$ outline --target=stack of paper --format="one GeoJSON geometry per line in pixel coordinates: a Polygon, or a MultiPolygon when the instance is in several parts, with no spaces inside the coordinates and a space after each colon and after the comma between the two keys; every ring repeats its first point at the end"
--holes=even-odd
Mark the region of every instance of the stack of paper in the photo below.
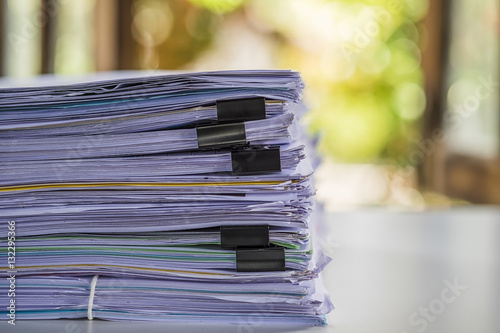
{"type": "Polygon", "coordinates": [[[314,210],[312,175],[315,163],[310,153],[307,139],[297,121],[305,110],[300,101],[303,85],[298,73],[289,71],[228,71],[154,76],[48,87],[2,89],[0,94],[0,213],[5,225],[0,232],[2,249],[12,248],[4,262],[0,286],[7,291],[15,277],[16,295],[0,298],[1,313],[8,315],[12,297],[16,297],[15,319],[97,318],[111,320],[204,321],[244,325],[256,312],[263,323],[321,325],[333,307],[317,276],[329,261],[313,240],[315,227],[320,221],[314,210]]]}

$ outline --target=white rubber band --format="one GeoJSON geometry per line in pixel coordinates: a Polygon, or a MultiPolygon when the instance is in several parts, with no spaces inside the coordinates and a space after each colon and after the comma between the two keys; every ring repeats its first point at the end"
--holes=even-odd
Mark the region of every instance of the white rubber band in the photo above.
{"type": "Polygon", "coordinates": [[[88,306],[87,316],[88,320],[93,320],[93,316],[92,312],[94,300],[95,291],[98,278],[98,275],[95,275],[92,280],[91,282],[89,299],[88,306]]]}

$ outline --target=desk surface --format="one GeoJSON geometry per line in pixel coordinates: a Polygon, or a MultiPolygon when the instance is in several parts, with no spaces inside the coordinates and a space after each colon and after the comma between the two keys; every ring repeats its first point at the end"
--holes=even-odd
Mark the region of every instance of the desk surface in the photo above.
{"type": "Polygon", "coordinates": [[[500,332],[500,209],[481,207],[414,213],[392,212],[381,210],[335,213],[328,215],[329,238],[325,245],[333,260],[323,277],[336,308],[329,317],[330,326],[313,328],[267,327],[256,326],[248,327],[199,325],[185,326],[157,323],[132,323],[77,320],[43,321],[20,321],[13,327],[4,321],[0,322],[0,332],[74,333],[179,332],[279,332],[392,333],[426,332],[430,333],[467,332],[487,333],[500,332]]]}

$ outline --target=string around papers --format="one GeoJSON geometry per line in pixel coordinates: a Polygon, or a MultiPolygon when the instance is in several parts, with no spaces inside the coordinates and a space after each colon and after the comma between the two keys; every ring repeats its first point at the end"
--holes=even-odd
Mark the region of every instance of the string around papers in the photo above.
{"type": "Polygon", "coordinates": [[[93,320],[93,306],[95,294],[95,291],[99,275],[95,275],[92,280],[91,282],[90,289],[89,299],[87,312],[87,316],[88,320],[93,320]]]}

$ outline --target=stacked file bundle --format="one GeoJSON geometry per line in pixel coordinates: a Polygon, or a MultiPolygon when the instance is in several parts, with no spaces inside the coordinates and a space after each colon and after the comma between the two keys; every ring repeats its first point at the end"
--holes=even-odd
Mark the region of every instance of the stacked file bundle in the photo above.
{"type": "Polygon", "coordinates": [[[246,325],[257,317],[260,323],[313,325],[325,323],[325,315],[333,308],[317,276],[329,261],[313,239],[319,221],[314,209],[312,175],[314,165],[307,138],[296,121],[305,110],[300,101],[303,84],[298,73],[289,71],[227,71],[153,76],[38,88],[12,88],[0,90],[0,214],[2,218],[1,243],[3,252],[0,307],[3,315],[9,315],[10,300],[6,295],[15,278],[16,319],[97,318],[111,320],[200,321],[246,325]],[[6,252],[9,246],[15,247],[15,254],[6,252]]]}

